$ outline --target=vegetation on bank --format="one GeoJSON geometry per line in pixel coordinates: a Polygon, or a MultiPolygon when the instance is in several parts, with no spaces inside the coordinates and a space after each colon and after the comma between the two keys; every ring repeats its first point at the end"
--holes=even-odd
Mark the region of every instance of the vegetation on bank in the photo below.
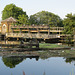
{"type": "MultiPolygon", "coordinates": [[[[50,51],[46,50],[48,51],[39,51],[38,53],[41,59],[47,59],[51,57],[66,57],[64,58],[69,57],[75,57],[75,50],[48,50],[50,51]]],[[[70,62],[72,61],[67,61],[70,62]]]]}
{"type": "Polygon", "coordinates": [[[63,21],[64,26],[65,30],[64,28],[64,33],[73,35],[74,34],[73,30],[74,32],[75,22],[75,13],[74,16],[71,12],[71,14],[67,14],[65,19],[63,21]]]}
{"type": "Polygon", "coordinates": [[[64,48],[69,46],[63,45],[54,44],[46,43],[39,43],[39,48],[64,48]]]}

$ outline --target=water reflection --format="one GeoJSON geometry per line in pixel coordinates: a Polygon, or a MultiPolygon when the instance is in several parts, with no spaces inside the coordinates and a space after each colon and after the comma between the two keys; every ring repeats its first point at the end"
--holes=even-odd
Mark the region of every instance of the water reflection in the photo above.
{"type": "Polygon", "coordinates": [[[72,63],[73,62],[75,66],[75,57],[70,57],[72,58],[66,58],[65,62],[68,63],[72,63]]]}
{"type": "Polygon", "coordinates": [[[17,46],[15,45],[18,45],[22,42],[18,41],[12,41],[4,40],[6,41],[2,40],[4,41],[0,41],[0,44],[1,48],[13,48],[17,46]]]}
{"type": "Polygon", "coordinates": [[[13,57],[2,57],[2,59],[4,63],[7,67],[14,68],[15,66],[23,61],[23,58],[17,57],[19,58],[13,57]]]}
{"type": "MultiPolygon", "coordinates": [[[[23,73],[21,74],[19,73],[24,71],[26,75],[34,75],[32,74],[37,75],[46,75],[44,74],[49,75],[69,75],[69,74],[73,67],[74,69],[75,67],[73,66],[71,65],[73,64],[68,64],[64,61],[67,60],[62,58],[64,57],[52,57],[45,60],[43,60],[39,58],[39,60],[37,61],[33,59],[35,58],[32,59],[26,58],[23,56],[24,57],[17,56],[15,57],[3,57],[2,59],[4,63],[7,67],[11,67],[9,68],[5,68],[9,71],[8,72],[13,74],[14,75],[20,75],[18,74],[23,75],[23,73]],[[19,66],[16,66],[17,65],[19,66]]],[[[5,75],[3,70],[2,74],[0,73],[2,75],[5,75]]],[[[5,70],[6,74],[8,73],[6,72],[5,70]]],[[[9,75],[10,75],[12,74],[7,74],[9,75]]]]}
{"type": "Polygon", "coordinates": [[[6,40],[4,41],[0,41],[0,44],[20,44],[20,41],[10,41],[6,40]]]}
{"type": "Polygon", "coordinates": [[[15,66],[22,62],[24,60],[26,60],[26,58],[31,58],[29,59],[35,58],[37,62],[39,58],[39,56],[14,56],[6,57],[8,56],[3,56],[2,59],[4,63],[7,67],[14,68],[15,68],[15,66]]]}
{"type": "MultiPolygon", "coordinates": [[[[11,68],[15,68],[15,66],[22,62],[23,61],[25,61],[28,57],[30,59],[35,58],[37,62],[39,60],[39,56],[13,56],[7,57],[9,56],[4,56],[3,55],[2,60],[6,66],[11,68]]],[[[75,66],[75,58],[71,57],[72,58],[65,58],[65,62],[68,63],[74,63],[75,66]]],[[[41,56],[40,58],[42,59],[41,56]]],[[[43,59],[45,59],[44,57],[43,59]]],[[[48,59],[48,58],[47,57],[47,59],[48,59]]]]}
{"type": "Polygon", "coordinates": [[[32,56],[34,57],[30,56],[3,56],[2,59],[2,61],[1,60],[0,58],[0,65],[1,64],[0,67],[1,67],[0,70],[2,70],[0,73],[0,75],[6,75],[4,74],[9,75],[11,75],[11,73],[14,75],[23,75],[23,71],[24,71],[26,75],[46,75],[44,74],[49,75],[69,75],[69,74],[72,70],[73,68],[75,71],[75,65],[74,67],[73,62],[74,60],[75,62],[75,58],[65,58],[65,59],[62,57],[48,57],[48,58],[44,60],[40,57],[41,58],[37,57],[32,56]],[[72,63],[70,64],[69,64],[65,61],[68,59],[69,60],[73,60],[71,61],[72,63]],[[3,65],[1,62],[3,61],[4,63],[3,65]],[[36,58],[40,60],[35,60],[36,58]],[[1,66],[2,65],[2,68],[1,66]]]}

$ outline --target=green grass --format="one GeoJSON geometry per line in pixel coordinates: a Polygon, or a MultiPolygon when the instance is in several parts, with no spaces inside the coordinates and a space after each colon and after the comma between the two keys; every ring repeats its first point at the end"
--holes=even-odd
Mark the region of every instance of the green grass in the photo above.
{"type": "Polygon", "coordinates": [[[54,44],[44,43],[40,43],[39,46],[41,48],[58,48],[67,47],[64,45],[60,45],[54,44]]]}

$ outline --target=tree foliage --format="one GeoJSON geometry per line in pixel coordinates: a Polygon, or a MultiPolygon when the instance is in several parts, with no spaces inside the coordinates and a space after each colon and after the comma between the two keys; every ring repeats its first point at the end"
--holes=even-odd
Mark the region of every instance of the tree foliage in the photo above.
{"type": "MultiPolygon", "coordinates": [[[[16,5],[13,4],[10,4],[5,6],[4,10],[2,11],[2,18],[4,20],[4,19],[11,17],[11,16],[14,17],[15,19],[18,19],[19,17],[22,18],[20,17],[22,15],[22,16],[26,16],[29,17],[26,15],[26,12],[23,11],[22,8],[18,7],[16,5]]],[[[22,17],[23,18],[23,17],[22,17]]]]}
{"type": "Polygon", "coordinates": [[[53,26],[63,26],[62,23],[62,21],[60,17],[59,16],[47,11],[42,11],[40,12],[39,12],[35,14],[30,16],[30,23],[33,24],[38,24],[36,25],[43,24],[48,24],[49,26],[49,24],[53,26]]]}
{"type": "Polygon", "coordinates": [[[17,21],[21,24],[29,24],[28,20],[28,16],[23,14],[18,16],[18,20],[17,21]]]}
{"type": "Polygon", "coordinates": [[[72,12],[71,14],[67,14],[66,17],[68,17],[63,20],[64,28],[65,28],[64,33],[68,34],[72,34],[73,33],[73,29],[75,26],[75,15],[72,15],[72,12]]]}

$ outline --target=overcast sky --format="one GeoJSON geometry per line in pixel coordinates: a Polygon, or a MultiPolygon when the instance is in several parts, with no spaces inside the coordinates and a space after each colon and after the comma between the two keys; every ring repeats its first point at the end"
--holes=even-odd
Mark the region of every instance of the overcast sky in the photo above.
{"type": "Polygon", "coordinates": [[[38,12],[43,10],[51,12],[58,15],[62,18],[65,18],[65,15],[68,13],[73,13],[74,15],[75,11],[75,0],[0,0],[0,19],[1,21],[1,17],[2,11],[6,5],[7,5],[12,3],[19,7],[21,7],[25,12],[26,10],[27,15],[29,15],[29,16],[34,14],[38,12]]]}

